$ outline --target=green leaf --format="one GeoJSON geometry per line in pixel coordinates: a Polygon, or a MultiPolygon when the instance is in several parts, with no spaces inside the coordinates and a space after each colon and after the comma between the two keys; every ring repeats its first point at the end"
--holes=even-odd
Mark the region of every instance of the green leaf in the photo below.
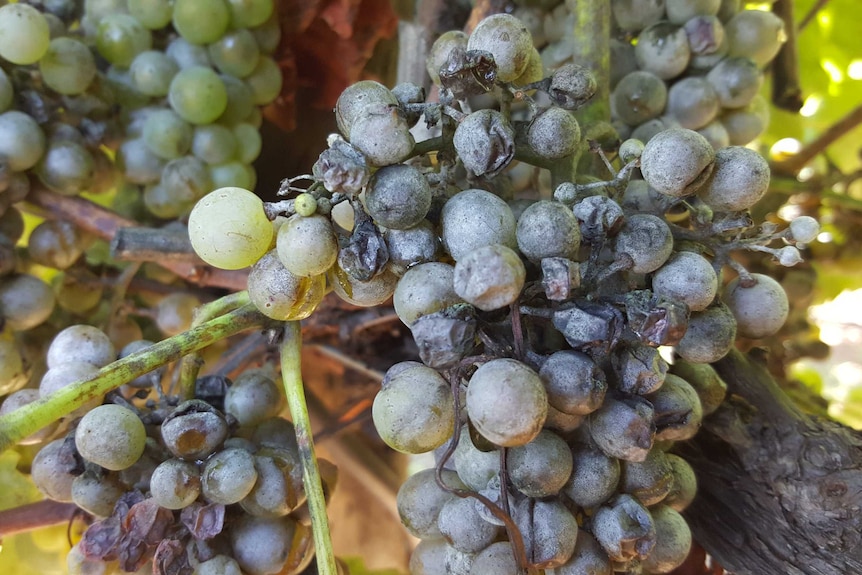
{"type": "Polygon", "coordinates": [[[405,575],[396,569],[373,570],[373,571],[366,568],[363,560],[361,557],[342,557],[341,559],[346,563],[349,568],[350,575],[405,575]]]}

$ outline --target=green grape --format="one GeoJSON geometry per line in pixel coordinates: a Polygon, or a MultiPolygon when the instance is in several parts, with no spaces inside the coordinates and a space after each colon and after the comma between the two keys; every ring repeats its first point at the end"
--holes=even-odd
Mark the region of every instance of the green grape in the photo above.
{"type": "Polygon", "coordinates": [[[264,22],[258,26],[252,27],[250,30],[254,36],[261,53],[266,54],[272,54],[276,49],[281,39],[281,30],[277,12],[273,11],[270,17],[264,22]]]}
{"type": "Polygon", "coordinates": [[[105,74],[106,92],[113,96],[114,103],[125,109],[134,109],[143,107],[149,103],[149,98],[145,95],[137,91],[133,84],[128,70],[113,66],[110,66],[105,74]]]}
{"type": "Polygon", "coordinates": [[[258,26],[264,24],[274,13],[274,4],[273,0],[227,0],[228,6],[230,10],[231,23],[232,28],[242,28],[258,26]]]}
{"type": "Polygon", "coordinates": [[[150,31],[142,26],[134,17],[126,14],[116,14],[104,17],[98,25],[96,41],[96,48],[102,56],[112,64],[126,69],[138,54],[150,49],[152,45],[152,37],[150,31]]]}
{"type": "Polygon", "coordinates": [[[221,116],[227,106],[227,93],[223,82],[212,69],[201,66],[195,66],[181,70],[171,81],[169,93],[170,106],[184,119],[194,124],[206,124],[211,123],[221,116]]]}
{"type": "Polygon", "coordinates": [[[143,453],[146,441],[146,430],[140,418],[130,409],[115,404],[107,404],[94,408],[82,418],[75,432],[75,443],[80,456],[109,470],[119,470],[128,468],[138,460],[143,453]]]}
{"type": "Polygon", "coordinates": [[[282,88],[282,75],[281,70],[277,64],[271,57],[261,55],[256,66],[250,75],[246,76],[244,80],[248,84],[253,96],[253,101],[255,105],[265,105],[275,100],[282,88]]]}
{"type": "Polygon", "coordinates": [[[252,192],[238,187],[219,188],[205,196],[196,204],[189,217],[189,236],[195,252],[206,262],[216,267],[224,269],[239,269],[253,265],[267,252],[272,240],[273,226],[264,212],[262,200],[252,192]]]}
{"type": "Polygon", "coordinates": [[[165,166],[160,183],[169,194],[186,201],[193,202],[201,198],[213,188],[207,168],[199,159],[193,156],[185,156],[171,161],[165,166]]]}
{"type": "Polygon", "coordinates": [[[121,144],[117,154],[117,165],[127,182],[131,184],[151,184],[158,182],[165,166],[165,161],[154,154],[142,138],[127,140],[121,144]]]}
{"type": "Polygon", "coordinates": [[[157,30],[165,27],[171,22],[173,14],[173,2],[170,0],[128,0],[128,7],[129,13],[133,16],[144,26],[152,30],[157,30]]]}
{"type": "Polygon", "coordinates": [[[256,182],[256,173],[252,167],[238,161],[234,161],[219,165],[208,166],[208,171],[214,188],[229,187],[239,187],[249,189],[254,189],[256,182]]]}
{"type": "Polygon", "coordinates": [[[229,162],[236,155],[238,142],[233,130],[219,124],[208,124],[195,127],[191,148],[194,155],[209,165],[217,165],[229,162]]]}
{"type": "Polygon", "coordinates": [[[94,58],[89,48],[80,41],[66,37],[52,39],[48,50],[39,62],[39,67],[42,78],[49,87],[58,92],[65,95],[74,95],[84,93],[96,76],[96,67],[94,58]]]}
{"type": "Polygon", "coordinates": [[[238,158],[241,163],[250,164],[259,156],[262,146],[262,140],[259,130],[250,124],[244,123],[239,123],[233,127],[233,133],[236,138],[238,145],[238,158]]]}
{"type": "Polygon", "coordinates": [[[208,46],[208,53],[213,63],[220,72],[242,78],[253,72],[260,56],[260,51],[254,36],[249,30],[242,28],[230,32],[208,46]]]}
{"type": "Polygon", "coordinates": [[[30,234],[28,241],[28,249],[30,257],[37,263],[57,269],[65,269],[71,266],[81,255],[86,247],[84,239],[73,224],[66,220],[46,220],[35,227],[30,234]]]}
{"type": "Polygon", "coordinates": [[[27,382],[27,374],[21,353],[17,348],[14,341],[6,339],[0,339],[0,397],[9,394],[23,387],[27,382]]]}
{"type": "Polygon", "coordinates": [[[74,274],[64,273],[57,274],[52,280],[52,285],[57,303],[62,309],[77,315],[84,315],[95,308],[100,302],[104,292],[104,288],[98,277],[85,269],[78,269],[74,274]]]}
{"type": "Polygon", "coordinates": [[[193,127],[171,109],[161,109],[149,115],[144,125],[143,139],[150,151],[157,156],[164,159],[171,160],[184,156],[188,151],[192,143],[193,135],[193,127]]]}
{"type": "Polygon", "coordinates": [[[70,140],[50,141],[46,151],[37,165],[35,170],[41,181],[51,189],[63,195],[75,195],[86,189],[93,180],[95,173],[95,164],[92,154],[80,143],[70,140]]]}
{"type": "Polygon", "coordinates": [[[277,253],[284,266],[292,273],[302,277],[310,277],[325,273],[335,262],[338,255],[338,242],[329,219],[323,216],[317,215],[306,217],[295,215],[279,228],[277,240],[277,253]]]}
{"type": "Polygon", "coordinates": [[[12,105],[14,97],[14,88],[8,76],[4,70],[0,67],[0,113],[4,112],[9,109],[12,105]]]}
{"type": "Polygon", "coordinates": [[[190,43],[182,37],[177,37],[169,43],[165,52],[168,56],[174,60],[181,69],[197,66],[209,67],[211,64],[206,47],[190,43]]]}
{"type": "Polygon", "coordinates": [[[173,11],[173,26],[182,37],[192,44],[208,44],[220,39],[227,29],[230,21],[230,12],[228,6],[224,0],[175,0],[173,11]]]}
{"type": "Polygon", "coordinates": [[[10,169],[15,172],[24,171],[34,166],[44,154],[46,144],[45,136],[41,128],[32,117],[19,111],[11,110],[0,115],[0,157],[4,158],[10,169]]]}
{"type": "Polygon", "coordinates": [[[50,32],[48,22],[40,12],[28,4],[16,3],[6,5],[0,8],[0,56],[14,64],[23,65],[33,64],[42,58],[49,48],[50,40],[50,32]]]}
{"type": "Polygon", "coordinates": [[[160,97],[168,95],[171,81],[179,69],[178,65],[165,53],[158,51],[146,51],[138,54],[132,62],[129,71],[132,83],[139,92],[149,96],[160,97]]]}
{"type": "Polygon", "coordinates": [[[250,87],[244,81],[229,75],[221,75],[227,94],[227,104],[225,109],[218,121],[223,124],[230,125],[247,120],[255,109],[254,98],[250,87]]]}

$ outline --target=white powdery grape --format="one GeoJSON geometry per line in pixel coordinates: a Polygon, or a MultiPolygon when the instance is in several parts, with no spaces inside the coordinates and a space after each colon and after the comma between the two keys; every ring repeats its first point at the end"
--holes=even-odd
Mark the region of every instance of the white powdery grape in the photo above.
{"type": "Polygon", "coordinates": [[[510,82],[518,78],[525,70],[529,62],[533,46],[532,38],[529,31],[520,20],[509,14],[495,14],[483,19],[471,33],[467,42],[467,49],[487,51],[491,53],[497,66],[497,79],[504,82],[510,82]]]}
{"type": "Polygon", "coordinates": [[[685,303],[693,311],[701,311],[707,308],[715,297],[718,287],[718,280],[712,264],[702,256],[692,252],[680,252],[675,254],[660,268],[653,273],[653,290],[656,294],[685,303]]]}
{"type": "Polygon", "coordinates": [[[31,6],[21,3],[7,4],[0,9],[0,57],[19,65],[26,65],[35,63],[45,54],[49,47],[50,41],[50,32],[48,22],[40,12],[31,6]]]}
{"type": "Polygon", "coordinates": [[[338,254],[338,243],[330,222],[326,217],[318,215],[307,217],[294,215],[278,229],[276,247],[279,259],[288,271],[295,275],[302,277],[311,277],[325,273],[336,261],[338,254]]]}
{"type": "Polygon", "coordinates": [[[99,368],[103,367],[116,359],[116,351],[109,337],[98,328],[87,325],[75,325],[62,330],[53,340],[48,348],[46,359],[49,368],[55,368],[72,361],[89,363],[99,368]]]}
{"type": "Polygon", "coordinates": [[[189,236],[194,250],[203,260],[212,265],[224,269],[239,269],[252,265],[266,253],[272,241],[273,228],[264,211],[262,200],[252,192],[241,188],[231,187],[216,190],[204,197],[196,204],[189,217],[189,236]]]}
{"type": "Polygon", "coordinates": [[[699,191],[699,197],[715,211],[741,211],[749,208],[758,202],[768,190],[770,179],[770,168],[765,159],[756,151],[740,146],[731,146],[718,151],[715,156],[715,166],[710,177],[699,191]]]}
{"type": "Polygon", "coordinates": [[[118,405],[108,404],[97,407],[86,414],[81,420],[75,433],[75,441],[78,452],[85,459],[110,470],[122,470],[131,466],[143,455],[146,439],[146,430],[140,418],[133,411],[118,405]]]}
{"type": "Polygon", "coordinates": [[[725,288],[722,298],[736,319],[738,333],[744,337],[755,338],[767,337],[776,333],[783,325],[787,318],[789,311],[789,305],[787,296],[781,285],[771,277],[761,274],[751,274],[756,281],[756,285],[749,287],[743,287],[738,277],[732,280],[725,288]]]}
{"type": "Polygon", "coordinates": [[[791,236],[794,241],[807,244],[814,241],[818,236],[820,229],[819,223],[813,217],[807,216],[800,216],[791,221],[789,228],[791,236]]]}
{"type": "Polygon", "coordinates": [[[503,245],[495,244],[480,247],[466,254],[456,263],[453,283],[455,291],[461,298],[484,311],[488,311],[504,307],[517,301],[525,282],[526,274],[525,266],[515,251],[503,245]]]}

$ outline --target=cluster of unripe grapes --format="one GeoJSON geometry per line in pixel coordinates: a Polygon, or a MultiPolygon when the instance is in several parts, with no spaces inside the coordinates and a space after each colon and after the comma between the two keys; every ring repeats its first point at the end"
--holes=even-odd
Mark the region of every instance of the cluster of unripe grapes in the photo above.
{"type": "MultiPolygon", "coordinates": [[[[145,224],[186,216],[196,201],[215,186],[238,185],[253,188],[257,176],[250,164],[260,152],[260,107],[273,101],[281,90],[281,73],[272,56],[281,36],[273,0],[234,1],[222,0],[116,0],[79,2],[60,0],[49,2],[13,3],[0,7],[0,320],[4,336],[0,340],[0,397],[25,386],[40,353],[27,353],[29,332],[41,326],[46,344],[57,329],[83,319],[92,323],[104,320],[103,281],[81,260],[94,239],[66,220],[47,220],[34,227],[24,246],[19,245],[25,226],[17,204],[27,199],[32,184],[63,195],[117,191],[113,208],[145,224]],[[60,270],[49,284],[32,269],[34,265],[60,270]]],[[[198,299],[187,293],[176,293],[154,304],[154,320],[164,334],[172,335],[185,329],[198,299]]],[[[114,322],[123,344],[141,337],[141,328],[131,319],[114,322]]]]}
{"type": "MultiPolygon", "coordinates": [[[[781,231],[769,223],[754,227],[748,211],[769,188],[769,166],[756,152],[697,131],[714,122],[720,107],[746,106],[759,88],[762,67],[776,50],[743,51],[743,21],[757,25],[770,19],[742,12],[728,20],[733,52],[725,45],[703,90],[739,92],[722,81],[721,62],[753,70],[747,101],[725,102],[715,95],[713,109],[695,124],[643,125],[666,111],[664,100],[635,122],[638,136],[619,143],[614,162],[601,155],[612,178],[580,177],[557,183],[552,198],[529,198],[517,182],[518,159],[529,159],[544,167],[572,160],[586,146],[573,111],[588,102],[597,86],[589,71],[570,62],[543,78],[541,60],[524,24],[511,15],[490,15],[470,34],[447,32],[431,48],[427,66],[440,91],[440,103],[426,103],[419,87],[361,82],[343,91],[335,110],[340,131],[314,166],[311,186],[294,198],[266,206],[245,190],[222,189],[204,198],[191,214],[190,236],[200,256],[217,267],[252,266],[248,291],[261,312],[278,319],[305,317],[328,288],[354,305],[377,305],[392,297],[396,314],[412,331],[422,362],[402,362],[390,368],[373,405],[373,421],[383,441],[401,453],[435,452],[437,467],[412,476],[398,494],[398,508],[406,528],[422,540],[411,558],[412,574],[515,575],[525,568],[542,568],[555,575],[671,572],[688,556],[692,535],[680,513],[695,496],[696,482],[691,466],[671,452],[674,442],[691,438],[724,398],[726,386],[709,365],[727,355],[737,337],[762,338],[778,332],[788,315],[788,300],[780,285],[767,276],[749,273],[730,258],[734,250],[770,252],[783,266],[800,262],[798,246],[815,240],[818,224],[803,216],[781,231]],[[422,118],[441,133],[433,159],[414,141],[414,126],[422,118]],[[469,111],[467,99],[490,92],[500,106],[469,111]],[[731,267],[738,277],[723,283],[723,272],[731,267]],[[658,348],[673,349],[672,366],[658,348]]],[[[690,46],[683,24],[699,17],[719,32],[722,23],[709,2],[668,2],[669,18],[643,31],[636,46],[645,69],[631,74],[654,77],[659,85],[689,69],[690,46]],[[672,74],[646,71],[650,46],[672,47],[684,41],[687,60],[672,74]],[[648,38],[669,34],[674,42],[648,38]]],[[[623,79],[615,88],[616,113],[641,113],[643,102],[625,96],[623,79]]],[[[666,113],[687,117],[677,99],[666,113]]]]}
{"type": "MultiPolygon", "coordinates": [[[[21,442],[27,444],[44,442],[30,466],[33,483],[51,500],[73,503],[96,519],[67,556],[70,574],[126,572],[193,573],[200,575],[299,573],[307,566],[313,555],[302,477],[302,466],[292,423],[278,415],[285,405],[272,366],[246,370],[233,381],[216,375],[198,379],[195,399],[182,401],[161,391],[163,369],[132,380],[106,399],[98,398],[56,424],[21,442]],[[159,400],[150,395],[155,387],[159,400]]],[[[108,336],[96,328],[78,324],[60,332],[47,349],[48,370],[38,390],[25,389],[11,394],[0,408],[0,416],[71,382],[89,379],[101,366],[153,345],[145,340],[131,343],[117,354],[108,336]]],[[[324,461],[320,465],[328,494],[335,488],[335,467],[324,461]]]]}

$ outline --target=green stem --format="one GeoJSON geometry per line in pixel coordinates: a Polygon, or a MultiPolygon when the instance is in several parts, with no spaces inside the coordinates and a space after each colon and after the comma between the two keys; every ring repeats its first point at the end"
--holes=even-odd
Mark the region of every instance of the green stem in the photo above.
{"type": "Polygon", "coordinates": [[[0,454],[4,451],[26,437],[86,404],[123,384],[194,351],[201,349],[217,341],[253,327],[262,325],[265,319],[252,304],[248,304],[236,310],[182,333],[159,342],[148,348],[105,366],[92,379],[71,384],[46,397],[18,409],[0,418],[0,454]]]}
{"type": "Polygon", "coordinates": [[[300,323],[296,321],[286,322],[280,351],[283,383],[289,408],[295,429],[299,452],[303,466],[303,481],[312,523],[312,528],[317,560],[317,568],[319,575],[336,575],[337,569],[333,552],[326,509],[326,505],[312,437],[309,415],[301,375],[301,338],[300,323]]]}
{"type": "MultiPolygon", "coordinates": [[[[249,304],[249,296],[247,290],[228,295],[198,307],[195,312],[191,328],[195,328],[217,317],[222,316],[243,306],[249,304]]],[[[180,378],[181,384],[181,393],[184,400],[192,399],[194,397],[196,380],[203,361],[200,354],[196,351],[184,357],[182,361],[180,378]]]]}

